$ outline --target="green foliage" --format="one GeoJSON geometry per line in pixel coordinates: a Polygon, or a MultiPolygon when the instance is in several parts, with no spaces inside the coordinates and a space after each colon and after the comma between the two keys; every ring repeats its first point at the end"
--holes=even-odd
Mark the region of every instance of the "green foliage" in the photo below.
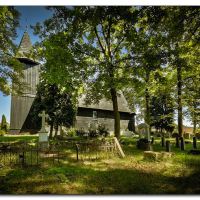
{"type": "Polygon", "coordinates": [[[80,137],[84,137],[84,136],[88,135],[88,132],[84,131],[86,130],[81,129],[77,129],[76,131],[76,135],[80,137]]]}
{"type": "Polygon", "coordinates": [[[19,14],[17,10],[12,6],[1,6],[0,9],[0,22],[1,26],[0,33],[0,82],[0,90],[6,95],[10,94],[11,92],[11,87],[10,80],[11,80],[13,84],[12,90],[13,94],[14,92],[18,92],[18,93],[22,91],[22,85],[20,77],[22,76],[22,65],[15,57],[16,50],[16,46],[13,41],[16,37],[17,36],[16,29],[19,25],[19,14]]]}
{"type": "Polygon", "coordinates": [[[112,100],[114,109],[115,129],[116,136],[119,137],[120,124],[118,108],[117,95],[120,90],[124,92],[132,111],[136,111],[139,107],[140,113],[135,117],[139,119],[145,118],[145,122],[149,124],[153,124],[157,123],[157,127],[162,127],[169,131],[173,131],[173,112],[178,109],[178,131],[181,135],[182,120],[184,115],[187,114],[193,122],[195,130],[199,124],[199,48],[199,7],[162,6],[120,7],[92,7],[87,6],[83,7],[49,7],[53,12],[53,16],[42,24],[35,25],[35,32],[40,35],[43,40],[38,50],[39,54],[45,62],[42,76],[47,79],[49,83],[59,85],[72,95],[72,101],[77,104],[77,97],[86,92],[86,103],[98,102],[103,97],[112,100]],[[156,112],[151,116],[151,107],[156,107],[156,112]],[[187,106],[187,113],[183,112],[183,106],[187,106]],[[162,101],[164,95],[168,105],[162,101]]]}
{"type": "Polygon", "coordinates": [[[106,128],[105,124],[101,123],[102,124],[98,124],[98,131],[99,135],[106,137],[109,135],[108,129],[106,128]]]}
{"type": "Polygon", "coordinates": [[[76,136],[76,129],[75,128],[71,128],[67,130],[67,136],[73,137],[76,136]]]}
{"type": "Polygon", "coordinates": [[[126,34],[132,26],[137,14],[137,10],[131,7],[94,7],[86,6],[84,7],[73,7],[73,9],[69,9],[68,7],[51,7],[54,14],[52,18],[44,22],[43,26],[37,25],[35,29],[44,39],[42,53],[46,60],[44,76],[50,81],[65,86],[71,84],[68,89],[74,90],[75,96],[77,96],[80,87],[84,85],[84,91],[86,94],[86,103],[97,102],[103,97],[112,100],[114,109],[115,129],[116,136],[118,137],[120,132],[120,124],[117,97],[117,92],[126,87],[127,83],[130,81],[129,76],[131,68],[127,67],[130,56],[126,50],[126,34]],[[130,19],[129,23],[127,23],[127,19],[130,19]]]}
{"type": "Polygon", "coordinates": [[[5,115],[3,113],[1,123],[1,131],[2,129],[5,133],[9,130],[8,129],[7,125],[8,127],[5,115]]]}
{"type": "Polygon", "coordinates": [[[42,80],[38,86],[37,89],[37,93],[33,106],[31,114],[35,120],[38,120],[38,115],[43,109],[49,115],[48,120],[49,125],[52,127],[51,132],[52,132],[53,127],[58,130],[58,126],[70,127],[73,125],[76,111],[76,107],[75,106],[72,102],[71,95],[64,90],[59,88],[56,84],[50,84],[48,83],[44,80],[42,80]]]}
{"type": "Polygon", "coordinates": [[[159,129],[161,130],[165,129],[166,131],[173,132],[174,128],[173,122],[174,120],[173,116],[174,114],[174,110],[173,105],[171,101],[171,99],[169,95],[165,94],[164,95],[160,94],[160,95],[156,97],[154,95],[151,99],[151,126],[154,126],[158,131],[159,129]]]}
{"type": "Polygon", "coordinates": [[[0,136],[4,136],[6,134],[5,130],[1,130],[0,128],[0,136]]]}

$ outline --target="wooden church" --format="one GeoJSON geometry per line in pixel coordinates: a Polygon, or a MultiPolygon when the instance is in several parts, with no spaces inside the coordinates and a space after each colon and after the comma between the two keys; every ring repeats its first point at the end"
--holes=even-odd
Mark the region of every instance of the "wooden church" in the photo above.
{"type": "MultiPolygon", "coordinates": [[[[28,32],[26,31],[23,36],[20,43],[18,51],[17,58],[24,64],[24,68],[23,72],[24,74],[23,81],[25,85],[25,88],[22,95],[11,95],[11,105],[10,128],[10,133],[15,134],[26,132],[35,133],[41,128],[37,125],[41,123],[36,124],[32,123],[31,114],[31,108],[34,103],[37,91],[36,90],[37,84],[39,83],[39,79],[41,64],[31,59],[27,56],[32,46],[30,38],[28,32]]],[[[114,123],[112,102],[105,99],[100,100],[98,104],[85,105],[84,100],[84,96],[79,98],[78,105],[78,110],[76,118],[75,127],[78,129],[83,129],[87,130],[88,126],[92,119],[94,119],[101,123],[105,124],[106,128],[110,131],[114,131],[114,123]]],[[[124,96],[121,92],[118,97],[118,104],[120,115],[120,121],[121,129],[125,131],[128,127],[128,124],[132,124],[133,131],[135,122],[134,118],[135,114],[131,112],[124,96]]]]}

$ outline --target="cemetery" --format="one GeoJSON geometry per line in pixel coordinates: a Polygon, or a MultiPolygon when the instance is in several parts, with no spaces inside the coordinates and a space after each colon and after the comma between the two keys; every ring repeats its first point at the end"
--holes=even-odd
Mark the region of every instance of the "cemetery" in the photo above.
{"type": "Polygon", "coordinates": [[[198,40],[199,30],[199,8],[187,7],[154,6],[146,7],[129,6],[125,7],[117,6],[88,6],[34,7],[24,6],[20,7],[0,6],[0,21],[4,22],[0,31],[0,89],[0,98],[10,97],[9,120],[3,112],[7,112],[4,105],[0,104],[0,110],[3,114],[0,125],[0,195],[48,195],[53,194],[60,195],[71,194],[85,195],[97,194],[110,195],[123,194],[127,195],[188,194],[200,194],[200,88],[199,45],[198,40]],[[44,14],[43,18],[32,19],[36,24],[25,25],[20,18],[20,12],[24,19],[25,9],[33,9],[35,14],[40,8],[44,14]],[[33,34],[40,39],[32,45],[33,34]],[[23,23],[24,29],[19,27],[19,23],[23,23]],[[21,39],[17,35],[17,31],[22,35],[21,39]],[[18,45],[13,41],[18,38],[18,45]],[[191,124],[186,127],[186,122],[191,124]]]}

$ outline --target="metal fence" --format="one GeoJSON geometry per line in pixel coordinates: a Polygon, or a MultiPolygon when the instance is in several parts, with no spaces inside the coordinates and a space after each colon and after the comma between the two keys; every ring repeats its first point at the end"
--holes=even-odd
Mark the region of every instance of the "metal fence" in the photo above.
{"type": "Polygon", "coordinates": [[[39,165],[44,162],[46,161],[54,163],[58,162],[59,164],[59,157],[60,152],[59,149],[53,149],[43,150],[43,149],[39,143],[34,143],[36,144],[31,145],[25,142],[21,143],[0,143],[0,165],[3,166],[19,165],[24,166],[30,166],[39,165]]]}

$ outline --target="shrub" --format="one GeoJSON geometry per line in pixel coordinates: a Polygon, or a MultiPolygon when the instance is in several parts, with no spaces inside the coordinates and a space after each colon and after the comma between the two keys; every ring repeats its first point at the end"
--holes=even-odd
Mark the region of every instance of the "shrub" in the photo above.
{"type": "Polygon", "coordinates": [[[101,136],[107,137],[109,134],[108,130],[105,126],[105,124],[99,124],[98,127],[98,134],[101,136]]]}
{"type": "Polygon", "coordinates": [[[89,130],[89,132],[88,136],[92,138],[100,136],[99,135],[98,130],[91,130],[93,129],[89,130]]]}
{"type": "Polygon", "coordinates": [[[152,130],[150,134],[150,135],[154,135],[155,134],[152,130]]]}
{"type": "Polygon", "coordinates": [[[0,136],[4,136],[6,132],[4,130],[0,130],[0,136]]]}
{"type": "Polygon", "coordinates": [[[76,129],[75,128],[71,128],[67,130],[67,136],[74,137],[76,136],[76,129]]]}
{"type": "Polygon", "coordinates": [[[88,134],[87,132],[82,129],[78,130],[76,130],[76,135],[80,137],[82,137],[88,134]]]}

